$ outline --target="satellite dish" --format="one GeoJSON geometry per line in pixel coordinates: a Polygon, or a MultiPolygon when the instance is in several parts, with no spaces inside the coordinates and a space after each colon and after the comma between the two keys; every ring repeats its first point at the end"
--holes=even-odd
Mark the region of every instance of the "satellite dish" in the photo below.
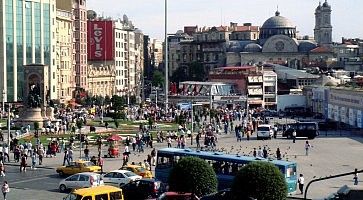
{"type": "Polygon", "coordinates": [[[87,13],[87,18],[90,19],[95,19],[97,17],[97,13],[96,12],[92,10],[88,10],[87,13]]]}

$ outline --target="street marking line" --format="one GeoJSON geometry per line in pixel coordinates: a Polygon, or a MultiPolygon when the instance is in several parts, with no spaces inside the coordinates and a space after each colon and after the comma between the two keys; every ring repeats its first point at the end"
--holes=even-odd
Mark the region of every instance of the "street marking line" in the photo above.
{"type": "Polygon", "coordinates": [[[20,181],[15,181],[10,184],[15,184],[27,182],[31,181],[44,179],[49,178],[51,178],[47,176],[49,175],[53,175],[51,174],[47,174],[42,176],[41,176],[37,178],[33,178],[29,179],[29,178],[25,180],[23,179],[19,179],[21,180],[17,179],[20,181]]]}

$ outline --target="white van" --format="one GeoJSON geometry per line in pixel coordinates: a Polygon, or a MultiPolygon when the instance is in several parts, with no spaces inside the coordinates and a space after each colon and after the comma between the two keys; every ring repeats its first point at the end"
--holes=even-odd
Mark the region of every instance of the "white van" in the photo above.
{"type": "Polygon", "coordinates": [[[271,139],[273,136],[273,127],[271,125],[267,124],[262,124],[264,125],[259,125],[257,129],[257,138],[258,140],[263,138],[264,139],[271,139]]]}

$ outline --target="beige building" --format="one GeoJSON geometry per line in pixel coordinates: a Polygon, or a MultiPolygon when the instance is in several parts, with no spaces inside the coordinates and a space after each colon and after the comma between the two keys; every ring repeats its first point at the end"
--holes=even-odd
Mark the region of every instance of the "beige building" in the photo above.
{"type": "Polygon", "coordinates": [[[92,97],[93,96],[104,96],[102,97],[108,96],[113,97],[111,96],[115,94],[115,85],[116,69],[114,65],[110,65],[104,66],[101,64],[102,65],[98,66],[89,65],[87,70],[88,72],[88,78],[87,76],[89,90],[88,90],[92,97]]]}
{"type": "Polygon", "coordinates": [[[60,103],[65,103],[72,99],[72,93],[75,86],[73,68],[73,40],[72,36],[73,30],[72,13],[69,11],[57,9],[57,17],[56,26],[57,24],[56,33],[56,41],[57,39],[56,48],[56,54],[57,76],[58,82],[57,86],[58,96],[60,103]]]}
{"type": "Polygon", "coordinates": [[[72,42],[73,50],[72,54],[73,60],[72,67],[73,75],[72,80],[75,84],[75,88],[72,88],[72,92],[76,89],[82,89],[87,90],[87,30],[87,17],[86,0],[57,0],[57,9],[72,12],[72,18],[73,28],[72,32],[73,36],[72,35],[73,40],[72,42]]]}

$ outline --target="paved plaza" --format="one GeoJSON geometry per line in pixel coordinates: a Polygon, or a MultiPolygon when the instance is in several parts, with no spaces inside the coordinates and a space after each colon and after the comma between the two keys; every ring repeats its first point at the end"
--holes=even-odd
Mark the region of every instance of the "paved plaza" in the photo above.
{"type": "MultiPolygon", "coordinates": [[[[251,140],[248,141],[244,138],[243,142],[237,142],[234,133],[218,135],[217,149],[230,153],[242,155],[252,155],[253,148],[257,148],[266,146],[269,150],[270,157],[274,157],[278,146],[280,149],[284,160],[295,161],[298,163],[298,174],[303,173],[307,183],[314,178],[323,177],[341,173],[351,172],[356,168],[363,169],[363,161],[362,157],[363,153],[363,137],[354,137],[346,132],[324,132],[322,135],[310,141],[312,147],[309,156],[305,156],[305,151],[304,146],[306,139],[300,137],[294,144],[291,139],[282,138],[279,134],[277,139],[267,140],[256,140],[255,135],[252,135],[251,140]]],[[[57,199],[66,195],[58,192],[58,184],[61,179],[56,175],[55,168],[63,163],[63,152],[56,157],[44,159],[44,165],[35,171],[28,170],[25,174],[18,171],[17,163],[12,162],[7,164],[7,174],[6,178],[9,182],[10,187],[14,188],[9,195],[9,199],[11,199],[25,195],[41,200],[53,195],[57,199]]],[[[319,199],[326,197],[330,194],[335,192],[342,186],[346,184],[353,184],[353,175],[324,181],[312,184],[308,193],[308,198],[319,199]]],[[[120,168],[122,165],[122,157],[117,158],[106,158],[105,163],[104,170],[108,171],[120,168]]],[[[151,153],[151,148],[145,148],[145,153],[140,153],[132,152],[130,156],[130,162],[138,163],[146,159],[147,155],[151,153]]],[[[167,142],[159,143],[153,142],[156,149],[167,147],[167,142]]],[[[186,143],[186,148],[195,148],[196,146],[193,140],[193,146],[190,146],[190,139],[186,143]]],[[[91,151],[90,155],[97,155],[97,151],[95,147],[91,147],[91,151]]],[[[76,148],[73,153],[76,159],[79,157],[79,152],[76,148]]],[[[103,145],[103,155],[106,154],[107,147],[103,145]]],[[[302,197],[304,195],[297,194],[290,194],[291,196],[302,197]]],[[[176,147],[176,142],[174,142],[172,147],[176,147]]],[[[119,149],[123,151],[123,144],[119,149]]]]}

